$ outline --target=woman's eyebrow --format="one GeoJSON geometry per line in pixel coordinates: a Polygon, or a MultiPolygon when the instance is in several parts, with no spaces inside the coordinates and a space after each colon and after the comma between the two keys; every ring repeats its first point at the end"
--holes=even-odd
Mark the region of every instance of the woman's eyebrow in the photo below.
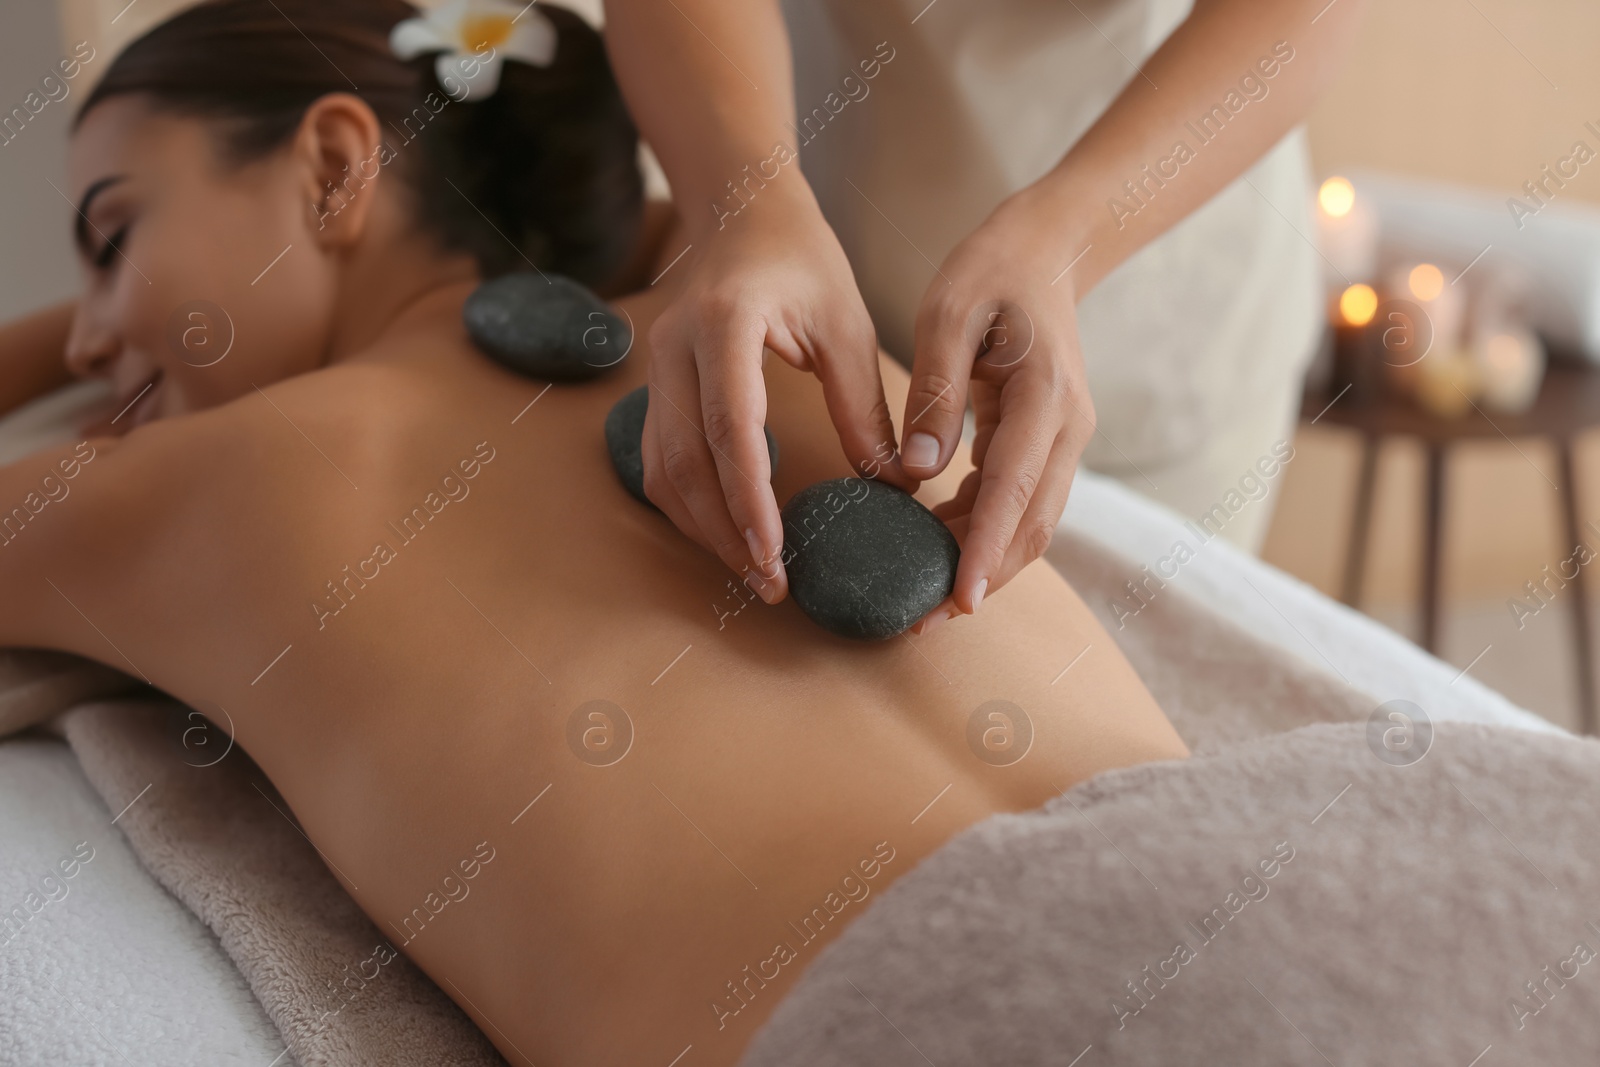
{"type": "Polygon", "coordinates": [[[88,231],[91,225],[88,220],[88,212],[97,196],[108,188],[124,180],[124,175],[111,175],[96,181],[89,186],[77,206],[77,218],[74,224],[75,238],[80,249],[88,252],[90,245],[88,231]]]}

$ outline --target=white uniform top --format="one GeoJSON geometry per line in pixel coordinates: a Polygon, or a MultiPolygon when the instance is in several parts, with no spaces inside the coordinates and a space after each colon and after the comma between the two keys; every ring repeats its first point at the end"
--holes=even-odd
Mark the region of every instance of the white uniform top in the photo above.
{"type": "MultiPolygon", "coordinates": [[[[904,363],[911,359],[914,318],[934,267],[1008,195],[1042,177],[1098,117],[1188,12],[1187,0],[852,0],[783,0],[794,48],[801,165],[850,260],[883,346],[904,363]]],[[[1310,216],[1310,174],[1303,133],[1296,129],[1235,182],[1109,275],[1080,305],[1080,333],[1100,429],[1084,459],[1110,472],[1168,464],[1204,447],[1223,430],[1270,409],[1276,434],[1288,391],[1297,390],[1320,317],[1319,275],[1310,216]]],[[[1061,249],[1063,268],[1080,249],[1061,249]]]]}

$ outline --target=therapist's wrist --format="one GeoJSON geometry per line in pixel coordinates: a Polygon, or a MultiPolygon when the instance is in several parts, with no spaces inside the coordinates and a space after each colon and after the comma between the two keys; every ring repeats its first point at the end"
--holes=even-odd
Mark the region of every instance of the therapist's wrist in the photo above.
{"type": "Polygon", "coordinates": [[[1104,205],[1071,176],[1054,171],[1009,197],[997,208],[992,220],[1014,234],[1040,268],[1050,271],[1053,288],[1072,292],[1079,299],[1104,276],[1105,235],[1100,232],[1104,205]]]}
{"type": "Polygon", "coordinates": [[[727,167],[725,176],[698,182],[686,192],[673,191],[691,240],[709,241],[731,236],[743,236],[771,228],[785,228],[821,221],[822,215],[814,194],[799,168],[797,159],[776,169],[763,157],[736,167],[727,167]]]}

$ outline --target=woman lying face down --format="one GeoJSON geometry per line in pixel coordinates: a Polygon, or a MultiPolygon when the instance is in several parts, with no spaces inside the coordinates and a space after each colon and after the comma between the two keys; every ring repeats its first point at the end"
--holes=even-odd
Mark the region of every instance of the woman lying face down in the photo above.
{"type": "MultiPolygon", "coordinates": [[[[983,615],[877,644],[830,637],[786,601],[770,606],[616,482],[601,437],[606,411],[645,378],[649,328],[674,279],[616,300],[639,341],[619,368],[592,383],[551,386],[512,375],[473,350],[461,325],[461,303],[485,275],[530,264],[617,291],[642,227],[634,139],[595,35],[562,11],[536,9],[560,31],[548,67],[507,63],[494,95],[449,99],[430,56],[403,63],[388,51],[389,30],[414,12],[397,0],[229,0],[192,9],[128,48],[85,107],[71,145],[70,177],[87,280],[66,351],[74,372],[111,379],[118,395],[107,434],[0,468],[0,505],[8,516],[65,459],[77,464],[70,494],[24,520],[0,546],[0,643],[66,650],[107,662],[202,710],[226,707],[240,743],[273,781],[336,876],[385,934],[454,997],[512,1063],[672,1062],[731,1065],[804,967],[884,888],[959,831],[992,814],[1027,810],[1103,769],[1185,755],[1183,745],[1106,633],[1056,573],[1036,566],[1008,585],[983,615]]],[[[770,365],[768,425],[783,448],[776,495],[848,473],[813,379],[770,365]]],[[[653,278],[683,249],[671,238],[639,274],[653,278]]],[[[905,374],[884,363],[892,410],[904,399],[905,374]]]]}

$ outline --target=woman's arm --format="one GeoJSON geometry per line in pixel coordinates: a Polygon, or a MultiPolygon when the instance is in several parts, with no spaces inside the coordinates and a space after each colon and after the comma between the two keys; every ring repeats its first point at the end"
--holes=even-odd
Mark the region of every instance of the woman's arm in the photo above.
{"type": "Polygon", "coordinates": [[[72,378],[65,365],[64,354],[75,306],[75,302],[67,302],[32,314],[0,327],[0,415],[10,411],[33,399],[70,382],[72,378]]]}
{"type": "Polygon", "coordinates": [[[86,550],[80,539],[86,522],[101,529],[101,536],[115,539],[114,529],[127,526],[123,516],[104,510],[105,493],[84,492],[86,487],[103,486],[107,473],[117,482],[129,476],[124,464],[111,458],[120,441],[98,438],[39,451],[0,468],[0,605],[0,647],[39,647],[87,655],[134,674],[128,663],[114,662],[116,653],[108,648],[96,650],[83,643],[84,634],[74,632],[71,606],[59,591],[61,583],[89,576],[98,583],[105,552],[86,550]]]}
{"type": "Polygon", "coordinates": [[[203,528],[211,541],[227,542],[230,535],[220,534],[226,515],[214,502],[227,494],[216,487],[251,483],[250,495],[263,483],[250,454],[251,427],[229,407],[154,422],[124,436],[92,436],[35,452],[0,468],[0,647],[38,647],[84,655],[147,681],[157,678],[161,657],[182,631],[173,627],[196,597],[223,593],[206,586],[223,550],[190,537],[203,528]]]}

